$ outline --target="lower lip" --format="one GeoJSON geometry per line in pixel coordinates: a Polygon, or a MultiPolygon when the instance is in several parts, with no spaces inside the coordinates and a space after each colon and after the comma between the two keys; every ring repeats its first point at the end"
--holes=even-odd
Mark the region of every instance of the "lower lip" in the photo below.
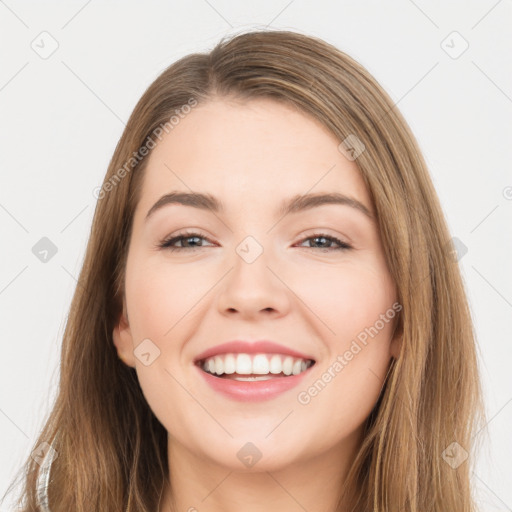
{"type": "Polygon", "coordinates": [[[255,381],[240,381],[224,378],[216,377],[204,371],[196,365],[197,369],[208,384],[216,391],[232,399],[245,402],[269,400],[293,388],[299,384],[312,367],[309,368],[297,375],[293,375],[285,377],[275,377],[267,380],[255,381]]]}

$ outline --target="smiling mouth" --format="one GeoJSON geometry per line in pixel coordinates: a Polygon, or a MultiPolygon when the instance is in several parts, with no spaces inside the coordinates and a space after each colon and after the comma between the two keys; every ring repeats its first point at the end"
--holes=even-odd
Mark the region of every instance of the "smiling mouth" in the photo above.
{"type": "Polygon", "coordinates": [[[229,353],[218,355],[201,360],[196,363],[204,372],[218,378],[242,381],[261,381],[297,375],[302,373],[315,364],[315,360],[298,358],[282,354],[264,354],[229,353]]]}

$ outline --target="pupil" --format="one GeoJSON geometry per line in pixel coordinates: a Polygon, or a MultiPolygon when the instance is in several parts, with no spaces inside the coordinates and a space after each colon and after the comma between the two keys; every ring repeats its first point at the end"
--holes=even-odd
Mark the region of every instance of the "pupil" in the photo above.
{"type": "Polygon", "coordinates": [[[197,242],[198,238],[199,237],[192,236],[194,237],[189,237],[184,240],[187,240],[187,246],[188,244],[189,246],[188,241],[195,239],[197,242]]]}

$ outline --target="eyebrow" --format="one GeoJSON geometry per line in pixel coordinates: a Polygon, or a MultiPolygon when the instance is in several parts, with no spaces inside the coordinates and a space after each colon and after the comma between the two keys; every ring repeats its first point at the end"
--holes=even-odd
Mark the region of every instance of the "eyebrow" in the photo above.
{"type": "MultiPolygon", "coordinates": [[[[374,216],[364,204],[353,198],[340,193],[320,193],[310,194],[296,195],[283,202],[277,212],[281,216],[302,211],[329,204],[345,205],[355,209],[365,215],[373,222],[374,216]]],[[[210,210],[215,213],[222,213],[225,211],[223,203],[214,196],[210,194],[194,192],[185,192],[173,191],[164,195],[151,207],[146,216],[146,220],[158,210],[167,205],[172,204],[178,204],[192,207],[204,210],[210,210]]]]}

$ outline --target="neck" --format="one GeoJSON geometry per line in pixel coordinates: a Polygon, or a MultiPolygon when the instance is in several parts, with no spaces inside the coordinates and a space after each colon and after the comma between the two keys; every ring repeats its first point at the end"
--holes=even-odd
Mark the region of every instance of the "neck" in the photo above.
{"type": "Polygon", "coordinates": [[[241,471],[239,467],[228,467],[219,465],[213,461],[196,455],[174,440],[169,437],[168,450],[170,473],[159,512],[240,512],[260,512],[264,510],[279,510],[283,512],[323,511],[334,512],[349,510],[348,498],[337,509],[341,489],[361,441],[361,431],[357,430],[350,438],[345,438],[338,446],[326,448],[326,452],[307,459],[298,461],[277,469],[266,469],[262,464],[257,471],[258,463],[250,470],[241,471]]]}

